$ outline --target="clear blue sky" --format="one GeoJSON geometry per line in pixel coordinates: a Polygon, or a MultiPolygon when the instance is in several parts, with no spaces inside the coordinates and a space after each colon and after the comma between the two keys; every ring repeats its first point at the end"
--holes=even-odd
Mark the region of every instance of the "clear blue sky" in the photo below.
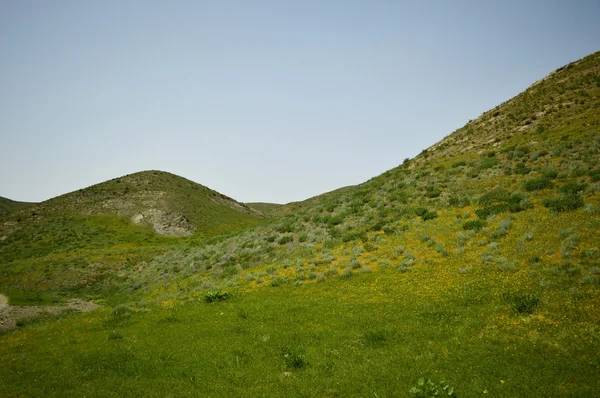
{"type": "Polygon", "coordinates": [[[554,69],[600,49],[600,2],[596,1],[288,1],[149,1],[72,1],[0,1],[0,196],[23,201],[39,201],[122,175],[155,168],[181,175],[242,201],[287,202],[304,199],[342,186],[361,183],[401,163],[491,108],[521,92],[554,69]]]}

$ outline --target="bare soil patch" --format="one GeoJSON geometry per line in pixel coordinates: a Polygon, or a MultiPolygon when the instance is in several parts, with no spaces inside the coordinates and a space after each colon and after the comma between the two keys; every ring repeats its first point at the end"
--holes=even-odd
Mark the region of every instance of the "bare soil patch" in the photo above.
{"type": "Polygon", "coordinates": [[[80,312],[89,312],[99,307],[97,304],[87,301],[79,299],[69,299],[66,305],[60,306],[13,306],[9,305],[8,298],[4,295],[0,294],[0,332],[10,330],[17,327],[17,322],[24,319],[36,317],[45,313],[58,314],[64,311],[73,310],[80,312]]]}

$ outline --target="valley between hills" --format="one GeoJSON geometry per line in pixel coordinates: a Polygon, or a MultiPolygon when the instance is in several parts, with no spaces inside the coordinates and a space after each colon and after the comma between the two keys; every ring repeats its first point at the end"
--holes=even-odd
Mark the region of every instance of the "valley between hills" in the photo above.
{"type": "Polygon", "coordinates": [[[36,204],[0,198],[0,358],[0,396],[161,396],[311,396],[318,397],[363,396],[387,397],[427,395],[517,397],[596,397],[600,384],[600,55],[595,53],[554,71],[519,94],[462,126],[412,159],[398,159],[399,166],[358,185],[346,187],[299,202],[284,204],[242,203],[202,185],[164,171],[150,170],[123,176],[36,204]]]}

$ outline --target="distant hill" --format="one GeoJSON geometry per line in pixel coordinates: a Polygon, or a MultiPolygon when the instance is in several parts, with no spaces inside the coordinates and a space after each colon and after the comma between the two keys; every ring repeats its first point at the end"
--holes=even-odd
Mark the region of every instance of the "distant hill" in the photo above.
{"type": "Polygon", "coordinates": [[[157,234],[176,236],[184,236],[203,231],[226,229],[239,225],[252,225],[257,218],[262,217],[261,213],[233,199],[187,179],[163,171],[144,171],[117,178],[57,197],[41,203],[31,208],[33,215],[28,213],[19,215],[24,220],[34,219],[38,220],[77,215],[113,215],[127,217],[134,223],[151,226],[157,234]]]}
{"type": "MultiPolygon", "coordinates": [[[[65,261],[90,263],[102,259],[102,263],[121,266],[134,256],[146,256],[154,250],[163,250],[174,244],[173,237],[189,236],[198,239],[217,236],[261,224],[266,220],[262,214],[233,199],[187,179],[162,171],[145,171],[117,178],[69,193],[13,212],[0,218],[0,262],[9,268],[12,261],[28,259],[37,273],[36,262],[49,261],[53,264],[60,264],[65,261]]],[[[67,275],[55,274],[57,280],[66,281],[72,278],[76,284],[83,278],[72,273],[67,275]]],[[[55,271],[59,268],[52,266],[55,271]]]]}
{"type": "Polygon", "coordinates": [[[0,216],[4,216],[26,208],[35,205],[36,203],[14,201],[4,197],[0,197],[0,216]]]}
{"type": "Polygon", "coordinates": [[[282,206],[281,204],[270,203],[260,202],[255,202],[251,203],[245,203],[247,206],[260,212],[263,214],[268,215],[272,215],[276,210],[282,206]]]}

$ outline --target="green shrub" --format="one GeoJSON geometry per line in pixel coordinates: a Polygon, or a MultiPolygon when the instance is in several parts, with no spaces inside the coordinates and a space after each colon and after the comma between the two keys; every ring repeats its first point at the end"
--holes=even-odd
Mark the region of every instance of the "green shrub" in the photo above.
{"type": "Polygon", "coordinates": [[[593,170],[588,173],[590,177],[592,182],[596,182],[600,181],[600,169],[595,169],[597,170],[593,170]]]}
{"type": "Polygon", "coordinates": [[[369,239],[368,238],[366,232],[367,231],[355,231],[353,232],[348,232],[344,235],[342,239],[344,242],[348,242],[356,240],[359,240],[365,242],[369,239]]]}
{"type": "Polygon", "coordinates": [[[228,292],[223,292],[219,290],[212,290],[204,294],[204,301],[208,303],[212,303],[217,301],[221,301],[225,300],[231,296],[228,292]]]}
{"type": "Polygon", "coordinates": [[[559,188],[559,192],[566,194],[576,194],[580,192],[583,192],[588,185],[584,183],[581,183],[571,182],[564,185],[559,188]]]}
{"type": "Polygon", "coordinates": [[[435,211],[427,211],[427,212],[421,215],[422,220],[425,221],[437,218],[438,216],[437,212],[435,211]]]}
{"type": "Polygon", "coordinates": [[[480,230],[485,227],[487,226],[487,222],[483,220],[471,220],[473,221],[468,221],[463,224],[463,229],[466,230],[480,230]]]}
{"type": "Polygon", "coordinates": [[[278,243],[281,245],[288,243],[293,241],[293,237],[290,235],[285,235],[280,238],[279,237],[278,243]]]}
{"type": "Polygon", "coordinates": [[[427,208],[422,207],[418,207],[417,209],[416,207],[414,211],[416,215],[420,217],[424,215],[428,211],[427,208]]]}
{"type": "Polygon", "coordinates": [[[479,164],[477,168],[479,170],[484,170],[489,169],[496,166],[500,163],[499,159],[495,157],[485,157],[479,164]]]}
{"type": "Polygon", "coordinates": [[[544,200],[544,206],[549,209],[556,212],[561,212],[574,210],[583,207],[584,203],[583,197],[581,195],[573,194],[567,194],[561,196],[557,198],[551,198],[544,200]]]}
{"type": "Polygon", "coordinates": [[[455,397],[454,388],[450,386],[446,381],[442,381],[437,385],[433,383],[430,379],[420,378],[418,382],[417,386],[413,387],[409,390],[410,394],[418,398],[425,398],[442,396],[455,397]]]}
{"type": "Polygon", "coordinates": [[[123,304],[119,304],[112,310],[112,314],[116,317],[126,317],[131,316],[133,312],[132,308],[128,306],[123,304]]]}
{"type": "Polygon", "coordinates": [[[282,350],[282,356],[284,360],[286,369],[293,369],[298,370],[303,368],[307,366],[308,362],[305,355],[299,349],[291,347],[284,347],[282,350]]]}
{"type": "Polygon", "coordinates": [[[528,293],[526,294],[519,293],[515,294],[504,294],[503,297],[504,301],[510,304],[512,310],[518,314],[532,314],[539,305],[541,301],[538,295],[534,293],[528,293]]]}
{"type": "Polygon", "coordinates": [[[550,179],[543,177],[539,178],[536,178],[525,181],[523,185],[523,189],[527,191],[532,191],[541,190],[549,187],[552,185],[552,181],[550,179]]]}
{"type": "Polygon", "coordinates": [[[107,339],[110,340],[123,340],[123,335],[117,331],[113,330],[109,335],[107,339]]]}
{"type": "Polygon", "coordinates": [[[380,330],[375,331],[367,331],[363,336],[363,344],[368,347],[376,348],[380,347],[384,345],[387,339],[387,332],[380,330]]]}
{"type": "Polygon", "coordinates": [[[525,175],[530,173],[531,172],[531,168],[526,167],[524,163],[520,162],[522,163],[517,163],[514,168],[513,171],[515,174],[525,175]]]}
{"type": "Polygon", "coordinates": [[[435,198],[440,196],[442,192],[441,190],[433,186],[429,186],[428,188],[427,186],[426,196],[429,198],[435,198]]]}
{"type": "Polygon", "coordinates": [[[550,167],[543,169],[541,175],[545,178],[553,180],[554,179],[558,177],[558,174],[555,168],[553,167],[550,167]]]}

